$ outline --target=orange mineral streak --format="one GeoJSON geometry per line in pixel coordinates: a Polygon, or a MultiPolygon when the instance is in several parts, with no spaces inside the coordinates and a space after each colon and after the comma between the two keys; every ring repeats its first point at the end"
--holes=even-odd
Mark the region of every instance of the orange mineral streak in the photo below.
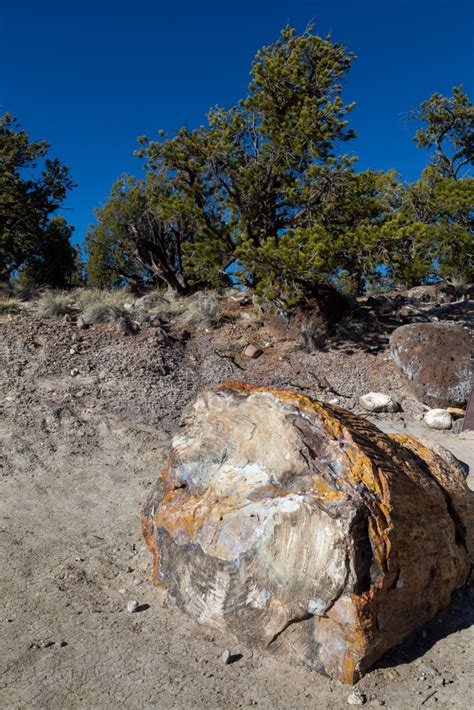
{"type": "Polygon", "coordinates": [[[149,549],[152,555],[153,564],[152,571],[152,581],[157,586],[161,586],[158,579],[159,563],[159,552],[156,543],[154,534],[152,521],[142,512],[141,519],[142,534],[149,549]]]}

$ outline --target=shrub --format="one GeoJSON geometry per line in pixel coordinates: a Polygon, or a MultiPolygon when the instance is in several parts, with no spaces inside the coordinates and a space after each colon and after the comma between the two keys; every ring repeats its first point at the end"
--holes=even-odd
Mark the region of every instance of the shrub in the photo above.
{"type": "Polygon", "coordinates": [[[212,293],[200,295],[195,299],[189,299],[186,304],[186,310],[184,318],[185,322],[189,324],[203,324],[214,327],[220,324],[224,318],[223,313],[218,301],[216,294],[212,293]]]}
{"type": "Polygon", "coordinates": [[[35,307],[38,315],[43,318],[61,317],[74,311],[71,295],[70,293],[58,291],[44,291],[36,302],[35,307]]]}
{"type": "Polygon", "coordinates": [[[87,326],[95,324],[108,324],[113,325],[123,332],[136,332],[136,326],[127,310],[121,306],[117,305],[109,305],[97,302],[86,308],[80,317],[78,324],[83,326],[87,326]]]}

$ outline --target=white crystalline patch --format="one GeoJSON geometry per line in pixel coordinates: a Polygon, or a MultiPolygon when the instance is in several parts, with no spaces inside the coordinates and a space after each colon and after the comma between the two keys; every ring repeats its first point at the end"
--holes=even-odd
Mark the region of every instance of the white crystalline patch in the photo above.
{"type": "Polygon", "coordinates": [[[205,553],[230,561],[237,559],[244,553],[251,549],[260,538],[265,534],[268,524],[274,521],[275,516],[279,513],[290,513],[299,509],[304,500],[299,495],[290,495],[285,497],[260,501],[246,504],[225,514],[220,521],[210,520],[196,533],[196,540],[205,553]]]}
{"type": "Polygon", "coordinates": [[[264,485],[270,482],[270,476],[259,464],[249,464],[239,468],[229,464],[208,466],[207,475],[211,482],[210,489],[214,495],[227,495],[236,493],[240,490],[247,488],[256,488],[261,485],[264,485]]]}
{"type": "Polygon", "coordinates": [[[246,600],[246,605],[253,607],[253,608],[264,609],[268,606],[268,603],[271,596],[270,592],[266,590],[257,588],[258,587],[254,586],[249,590],[246,600]]]}
{"type": "Polygon", "coordinates": [[[319,615],[323,614],[326,610],[328,605],[327,601],[320,599],[310,599],[307,606],[307,610],[310,614],[319,615]]]}

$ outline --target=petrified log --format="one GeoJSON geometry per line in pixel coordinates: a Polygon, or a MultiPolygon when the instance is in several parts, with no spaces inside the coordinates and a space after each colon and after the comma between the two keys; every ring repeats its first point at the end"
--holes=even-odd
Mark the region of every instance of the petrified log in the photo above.
{"type": "Polygon", "coordinates": [[[169,464],[144,505],[142,521],[145,538],[154,556],[154,581],[167,587],[171,601],[201,623],[230,630],[244,644],[277,653],[350,684],[355,682],[386,651],[448,604],[453,591],[465,582],[471,567],[470,553],[473,549],[473,497],[458,469],[411,438],[385,435],[371,424],[338,407],[326,406],[298,394],[236,383],[227,383],[201,395],[183,416],[181,427],[174,439],[169,464]]]}

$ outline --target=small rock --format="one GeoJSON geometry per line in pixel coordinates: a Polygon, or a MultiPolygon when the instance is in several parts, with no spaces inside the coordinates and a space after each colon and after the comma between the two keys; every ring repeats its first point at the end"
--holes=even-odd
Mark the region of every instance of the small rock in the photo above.
{"type": "Polygon", "coordinates": [[[463,431],[464,421],[464,417],[453,420],[452,429],[453,433],[458,434],[462,432],[463,431]]]}
{"type": "Polygon", "coordinates": [[[224,665],[228,665],[230,662],[231,657],[231,653],[229,649],[225,649],[221,656],[221,660],[224,665]]]}
{"type": "Polygon", "coordinates": [[[74,377],[78,375],[79,374],[79,370],[77,368],[73,368],[70,372],[71,377],[74,377]]]}
{"type": "Polygon", "coordinates": [[[330,404],[336,405],[339,404],[339,398],[336,397],[331,399],[327,402],[330,404]]]}
{"type": "Polygon", "coordinates": [[[70,352],[71,355],[73,355],[77,353],[78,351],[79,350],[75,347],[71,347],[69,352],[70,352]]]}
{"type": "Polygon", "coordinates": [[[446,430],[451,429],[452,425],[452,418],[450,413],[443,409],[432,409],[425,413],[424,420],[425,424],[431,428],[441,430],[446,430]]]}
{"type": "Polygon", "coordinates": [[[347,699],[347,703],[351,705],[363,705],[365,704],[367,699],[365,694],[359,691],[355,691],[349,695],[347,699]]]}
{"type": "Polygon", "coordinates": [[[120,594],[124,594],[126,593],[126,589],[124,588],[119,588],[118,593],[120,594]]]}
{"type": "Polygon", "coordinates": [[[447,407],[446,410],[452,417],[454,419],[464,418],[465,414],[465,410],[461,408],[455,407],[447,407]]]}
{"type": "Polygon", "coordinates": [[[129,613],[133,613],[136,612],[139,606],[139,604],[137,600],[129,600],[127,603],[127,610],[129,613]]]}
{"type": "Polygon", "coordinates": [[[244,350],[243,353],[244,356],[251,359],[255,359],[259,357],[263,352],[263,350],[257,346],[253,344],[248,344],[244,350]]]}
{"type": "Polygon", "coordinates": [[[369,393],[360,397],[359,401],[362,407],[367,410],[375,413],[386,412],[394,412],[398,411],[398,404],[388,395],[378,392],[369,392],[369,393]]]}
{"type": "Polygon", "coordinates": [[[164,329],[160,326],[155,329],[155,336],[157,341],[162,344],[166,346],[170,346],[172,344],[172,340],[171,339],[164,329]]]}

